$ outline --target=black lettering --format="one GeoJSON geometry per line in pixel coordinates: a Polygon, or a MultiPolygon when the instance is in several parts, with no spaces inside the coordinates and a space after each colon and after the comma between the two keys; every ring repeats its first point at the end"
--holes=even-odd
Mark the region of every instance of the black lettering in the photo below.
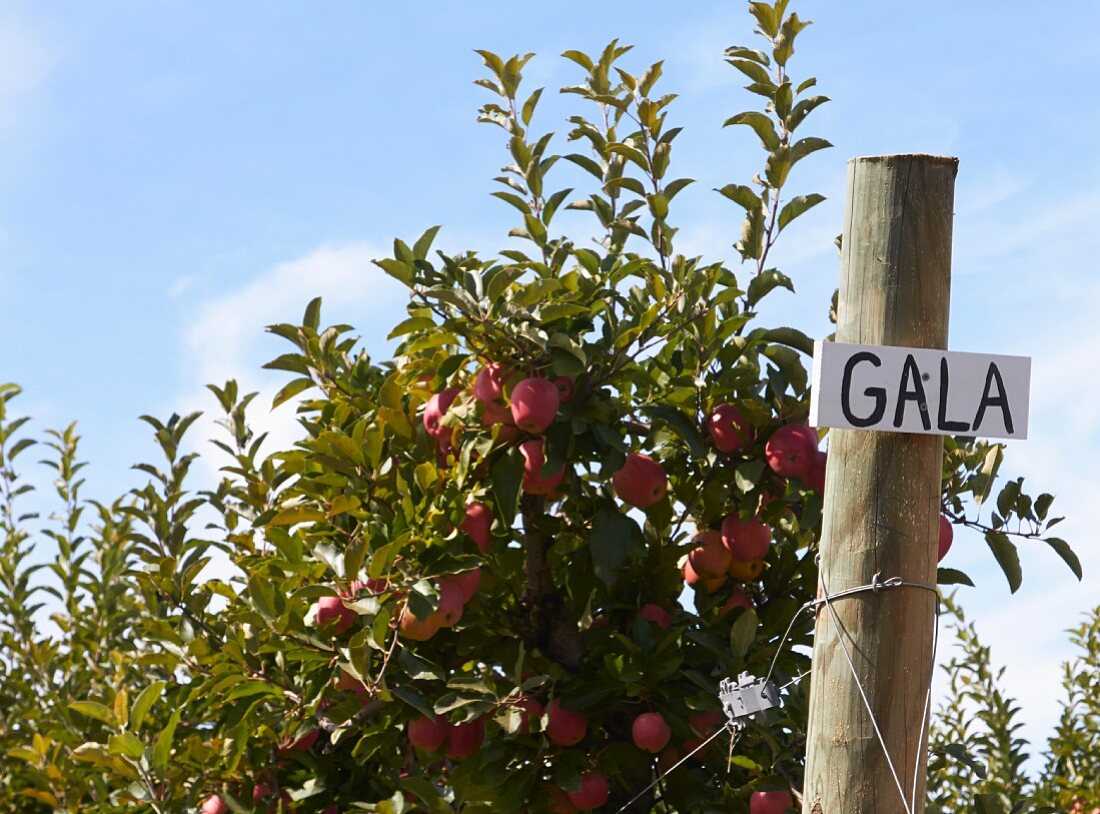
{"type": "Polygon", "coordinates": [[[908,354],[904,363],[893,424],[894,428],[900,428],[903,422],[906,402],[913,401],[917,403],[923,427],[927,431],[931,429],[931,424],[928,412],[927,400],[920,373],[912,354],[908,354]],[[911,382],[911,386],[906,385],[911,382]]]}
{"type": "Polygon", "coordinates": [[[855,366],[862,362],[868,362],[877,367],[881,367],[881,359],[873,353],[866,351],[862,351],[854,354],[846,361],[842,378],[841,407],[845,417],[853,427],[868,427],[876,424],[883,418],[886,407],[886,392],[884,388],[878,387],[870,387],[865,389],[864,393],[875,400],[875,407],[869,416],[859,417],[852,412],[851,405],[851,391],[853,371],[855,366]]]}
{"type": "Polygon", "coordinates": [[[942,356],[940,366],[940,385],[937,428],[941,431],[953,433],[958,432],[965,432],[970,430],[970,425],[965,422],[948,420],[946,416],[949,385],[949,368],[947,358],[942,356]]]}
{"type": "Polygon", "coordinates": [[[991,362],[987,372],[982,397],[973,424],[973,430],[976,434],[984,418],[987,407],[1001,407],[1004,420],[1004,426],[1007,433],[1011,435],[1013,431],[1013,423],[1004,383],[996,364],[991,362]],[[995,399],[991,395],[991,388],[995,381],[997,386],[997,395],[995,399]]]}

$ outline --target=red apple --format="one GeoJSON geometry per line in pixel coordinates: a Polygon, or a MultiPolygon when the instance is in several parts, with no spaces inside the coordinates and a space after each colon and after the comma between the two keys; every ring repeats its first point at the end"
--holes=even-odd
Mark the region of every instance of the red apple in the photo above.
{"type": "Polygon", "coordinates": [[[749,808],[750,814],[785,814],[795,807],[791,794],[785,790],[777,790],[773,791],[754,791],[750,798],[749,808]]]}
{"type": "Polygon", "coordinates": [[[450,726],[446,736],[445,754],[448,759],[459,761],[464,760],[480,749],[485,737],[485,724],[480,718],[469,722],[450,726]]]}
{"type": "Polygon", "coordinates": [[[825,487],[825,477],[827,462],[827,451],[818,451],[815,455],[813,464],[805,478],[805,482],[808,487],[824,495],[825,487]]]}
{"type": "Polygon", "coordinates": [[[468,602],[476,594],[480,578],[480,568],[478,567],[470,571],[444,577],[440,583],[452,583],[458,591],[463,603],[468,602]]]}
{"type": "Polygon", "coordinates": [[[363,682],[341,669],[339,669],[334,685],[337,690],[348,691],[352,691],[362,699],[370,693],[370,691],[363,682]]]}
{"type": "Polygon", "coordinates": [[[408,722],[407,729],[409,741],[416,749],[427,752],[433,752],[438,751],[447,739],[451,726],[448,720],[442,717],[434,716],[421,716],[408,722]]]}
{"type": "Polygon", "coordinates": [[[744,447],[751,441],[752,435],[751,425],[740,410],[732,404],[719,404],[711,413],[707,421],[707,430],[716,448],[723,453],[732,453],[744,447]]]}
{"type": "Polygon", "coordinates": [[[278,803],[282,804],[285,811],[292,804],[292,800],[286,791],[280,791],[277,801],[271,799],[274,795],[274,790],[269,787],[266,783],[261,782],[254,785],[252,797],[254,805],[259,805],[267,801],[269,810],[275,810],[278,803]]]}
{"type": "Polygon", "coordinates": [[[662,465],[643,453],[630,453],[627,457],[624,466],[614,474],[612,480],[615,493],[627,504],[640,508],[651,506],[665,496],[668,484],[666,474],[662,465]]]}
{"type": "Polygon", "coordinates": [[[511,414],[503,404],[496,401],[490,402],[482,402],[482,421],[485,426],[492,426],[511,423],[511,414]]]}
{"type": "Polygon", "coordinates": [[[229,810],[228,806],[219,795],[214,794],[207,797],[202,803],[200,809],[200,814],[229,814],[229,810]]]}
{"type": "Polygon", "coordinates": [[[686,584],[692,586],[703,585],[708,591],[712,593],[718,589],[725,583],[726,577],[722,576],[709,577],[701,575],[693,568],[689,554],[684,560],[681,567],[683,571],[686,584]]]}
{"type": "Polygon", "coordinates": [[[709,737],[723,720],[723,715],[718,712],[705,712],[688,718],[690,725],[697,735],[704,737],[709,737]]]}
{"type": "Polygon", "coordinates": [[[671,736],[671,731],[668,725],[659,713],[651,712],[641,714],[635,718],[632,727],[632,738],[636,746],[640,749],[655,754],[661,751],[666,747],[671,736]]]}
{"type": "Polygon", "coordinates": [[[473,387],[474,396],[485,405],[503,399],[505,384],[515,375],[513,371],[496,363],[491,363],[480,370],[475,380],[473,387]]]}
{"type": "Polygon", "coordinates": [[[313,728],[292,741],[286,746],[279,749],[280,753],[285,755],[291,752],[302,752],[309,751],[317,741],[321,733],[321,729],[313,728]]]}
{"type": "Polygon", "coordinates": [[[669,627],[671,620],[669,613],[665,609],[658,605],[651,603],[647,603],[640,608],[638,614],[641,617],[655,624],[663,630],[665,630],[669,627]]]}
{"type": "Polygon", "coordinates": [[[553,423],[560,405],[560,396],[557,386],[552,382],[543,378],[527,378],[515,385],[510,396],[510,408],[513,421],[520,429],[530,433],[542,433],[553,423]]]}
{"type": "Polygon", "coordinates": [[[465,518],[460,526],[460,530],[468,534],[475,543],[481,553],[485,553],[489,546],[491,538],[491,529],[493,520],[491,511],[484,503],[474,502],[468,505],[466,509],[465,518]]]}
{"type": "Polygon", "coordinates": [[[522,487],[527,494],[546,495],[555,491],[563,479],[565,472],[565,465],[556,473],[544,477],[541,473],[546,462],[544,454],[543,441],[539,439],[532,439],[522,444],[520,448],[525,461],[523,482],[522,487]]]}
{"type": "Polygon", "coordinates": [[[721,539],[724,546],[735,560],[746,561],[765,558],[772,542],[772,529],[757,518],[742,521],[738,515],[732,514],[724,519],[721,528],[721,539]]]}
{"type": "Polygon", "coordinates": [[[452,581],[442,580],[437,585],[440,597],[437,609],[429,618],[434,618],[440,628],[451,628],[462,618],[464,606],[464,600],[459,586],[452,581]]]}
{"type": "Polygon", "coordinates": [[[724,577],[730,565],[731,555],[723,543],[722,535],[716,531],[704,531],[695,535],[692,541],[696,547],[688,554],[688,561],[696,573],[705,578],[724,577]]]}
{"type": "Polygon", "coordinates": [[[415,641],[425,641],[433,637],[439,630],[439,620],[436,613],[431,614],[427,619],[421,620],[417,618],[407,604],[402,610],[399,621],[399,628],[403,637],[415,641]]]}
{"type": "Polygon", "coordinates": [[[511,705],[521,710],[521,723],[518,731],[522,734],[529,734],[530,728],[530,722],[532,718],[536,719],[541,718],[544,712],[542,705],[535,698],[522,698],[512,703],[511,705]]]}
{"type": "Polygon", "coordinates": [[[339,807],[335,804],[331,804],[324,809],[323,808],[322,814],[340,814],[339,807]]]}
{"type": "Polygon", "coordinates": [[[949,519],[942,513],[939,517],[938,552],[938,561],[942,561],[950,549],[953,542],[953,527],[949,519]]]}
{"type": "Polygon", "coordinates": [[[781,476],[805,479],[814,464],[818,448],[818,436],[814,430],[803,424],[790,424],[779,427],[766,442],[765,452],[768,463],[772,470],[781,476]]]}
{"type": "Polygon", "coordinates": [[[573,399],[574,393],[574,382],[572,378],[568,376],[560,376],[552,380],[559,393],[560,403],[568,403],[573,399]]]}
{"type": "Polygon", "coordinates": [[[335,635],[340,635],[347,631],[358,618],[358,614],[345,606],[342,599],[337,596],[321,596],[316,603],[316,620],[318,627],[324,628],[331,625],[331,630],[335,635]]]}
{"type": "Polygon", "coordinates": [[[549,814],[574,814],[577,810],[570,801],[567,793],[565,790],[555,786],[548,790],[549,802],[549,806],[548,810],[549,814]]]}
{"type": "Polygon", "coordinates": [[[368,578],[365,583],[367,590],[373,594],[378,594],[387,590],[388,586],[388,580],[384,578],[368,578]]]}
{"type": "Polygon", "coordinates": [[[448,388],[430,397],[426,405],[422,417],[424,426],[428,433],[434,437],[439,437],[448,431],[441,424],[442,419],[460,391],[456,388],[448,388]]]}
{"type": "Polygon", "coordinates": [[[585,737],[587,728],[587,717],[582,713],[568,710],[562,707],[558,699],[554,699],[551,703],[548,710],[548,722],[545,730],[548,737],[552,742],[560,746],[572,746],[578,743],[585,737]]]}
{"type": "Polygon", "coordinates": [[[747,609],[752,609],[753,605],[752,600],[744,590],[734,586],[729,597],[718,610],[718,617],[723,618],[731,611],[735,608],[740,607],[747,609]]]}
{"type": "Polygon", "coordinates": [[[736,582],[746,582],[754,580],[760,576],[764,569],[764,560],[758,559],[744,561],[733,559],[727,573],[736,582]]]}
{"type": "Polygon", "coordinates": [[[592,771],[584,774],[581,779],[581,790],[568,793],[568,800],[581,811],[598,808],[606,803],[609,796],[609,783],[601,772],[592,771]]]}

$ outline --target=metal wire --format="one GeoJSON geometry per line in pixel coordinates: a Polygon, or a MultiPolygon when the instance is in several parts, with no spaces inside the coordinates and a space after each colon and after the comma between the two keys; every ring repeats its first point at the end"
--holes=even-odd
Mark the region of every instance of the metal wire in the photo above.
{"type": "Polygon", "coordinates": [[[689,759],[707,746],[722,733],[730,730],[731,738],[731,749],[744,727],[736,727],[732,722],[717,731],[701,743],[697,747],[658,777],[615,813],[620,814],[626,811],[636,802],[689,759]]]}
{"type": "Polygon", "coordinates": [[[937,597],[936,616],[933,644],[933,657],[921,726],[921,747],[924,742],[924,729],[929,713],[936,649],[938,645],[939,619],[939,591],[935,586],[903,580],[899,577],[892,577],[882,581],[877,571],[870,584],[845,590],[831,596],[823,573],[819,573],[824,598],[807,604],[812,606],[825,605],[839,645],[845,657],[868,714],[900,796],[906,814],[911,814],[916,802],[916,789],[922,748],[917,749],[913,777],[913,791],[911,800],[907,798],[876,717],[861,682],[853,660],[844,642],[831,601],[869,591],[878,594],[884,589],[903,586],[923,589],[931,592],[937,597]]]}

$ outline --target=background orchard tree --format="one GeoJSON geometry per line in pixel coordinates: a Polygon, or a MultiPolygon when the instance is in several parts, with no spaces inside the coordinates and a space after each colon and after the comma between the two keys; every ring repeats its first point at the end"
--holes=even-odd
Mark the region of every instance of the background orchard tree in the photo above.
{"type": "MultiPolygon", "coordinates": [[[[410,289],[408,315],[390,334],[401,342],[393,359],[377,363],[360,351],[350,325],[322,326],[319,300],[309,303],[301,324],[270,327],[293,346],[268,366],[293,375],[273,404],[296,403],[303,438],[292,448],[265,455],[246,418],[253,399],[232,381],[210,388],[223,415],[224,478],[212,492],[191,491],[187,431],[198,415],[146,420],[164,456],[160,464],[138,466],[150,481],[87,524],[80,517],[73,431],[53,436],[64,513],[48,531],[58,549],[56,637],[30,619],[39,591],[25,562],[35,521],[12,508],[22,486],[9,462],[26,448],[17,422],[4,422],[3,683],[3,789],[22,811],[361,811],[613,811],[641,792],[635,811],[749,811],[751,796],[800,789],[806,715],[809,615],[779,644],[795,612],[815,594],[823,461],[818,434],[806,427],[810,338],[794,327],[761,325],[760,305],[794,283],[768,262],[777,239],[822,196],[788,192],[794,166],[829,143],[804,133],[807,116],[826,99],[789,69],[797,37],[807,24],[782,1],[748,5],[764,50],[733,46],[725,55],[763,105],[726,122],[751,128],[763,147],[762,169],[749,183],[720,186],[740,227],[738,270],[677,251],[675,197],[693,181],[671,173],[673,95],[658,92],[662,64],[628,70],[629,49],[613,41],[600,55],[565,52],[577,69],[581,113],[570,118],[569,154],[554,153],[552,135],[534,129],[541,92],[521,85],[527,57],[480,52],[488,70],[481,119],[503,129],[508,157],[495,195],[517,211],[516,246],[491,257],[433,252],[434,228],[377,263],[410,289]],[[764,676],[773,666],[785,703],[732,744],[723,737],[651,788],[646,787],[721,726],[717,683],[744,670],[764,676]],[[591,228],[567,237],[555,217],[566,208],[591,213],[591,228]],[[219,578],[203,577],[215,556],[229,559],[219,578]]],[[[945,506],[953,520],[975,524],[1001,464],[1001,447],[956,438],[945,461],[945,506]]],[[[1020,581],[1011,537],[1047,539],[1049,499],[1031,499],[1016,480],[1002,490],[988,538],[1014,589],[1020,581]]],[[[968,579],[945,568],[944,583],[968,579]]]]}

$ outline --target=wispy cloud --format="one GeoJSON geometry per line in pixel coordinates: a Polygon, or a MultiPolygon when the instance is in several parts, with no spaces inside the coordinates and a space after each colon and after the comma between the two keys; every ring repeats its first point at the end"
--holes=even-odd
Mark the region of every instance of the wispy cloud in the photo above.
{"type": "MultiPolygon", "coordinates": [[[[191,353],[184,361],[186,385],[172,409],[210,411],[214,401],[204,385],[236,378],[243,392],[259,391],[250,415],[256,431],[269,432],[268,450],[290,447],[299,435],[292,403],[273,411],[269,409],[273,397],[286,381],[286,374],[262,370],[262,364],[288,349],[283,340],[265,333],[265,325],[281,322],[298,322],[308,301],[317,296],[324,298],[323,322],[345,322],[356,326],[367,352],[377,353],[386,347],[385,337],[407,296],[407,290],[370,262],[384,253],[362,242],[320,247],[299,258],[270,267],[243,286],[200,301],[191,313],[183,333],[191,353]]],[[[197,428],[197,437],[210,438],[218,432],[209,416],[197,428]]],[[[211,460],[211,473],[220,462],[211,460]]]]}
{"type": "Polygon", "coordinates": [[[19,122],[24,107],[45,79],[56,59],[56,53],[41,32],[37,29],[11,5],[0,6],[0,131],[19,122]]]}

